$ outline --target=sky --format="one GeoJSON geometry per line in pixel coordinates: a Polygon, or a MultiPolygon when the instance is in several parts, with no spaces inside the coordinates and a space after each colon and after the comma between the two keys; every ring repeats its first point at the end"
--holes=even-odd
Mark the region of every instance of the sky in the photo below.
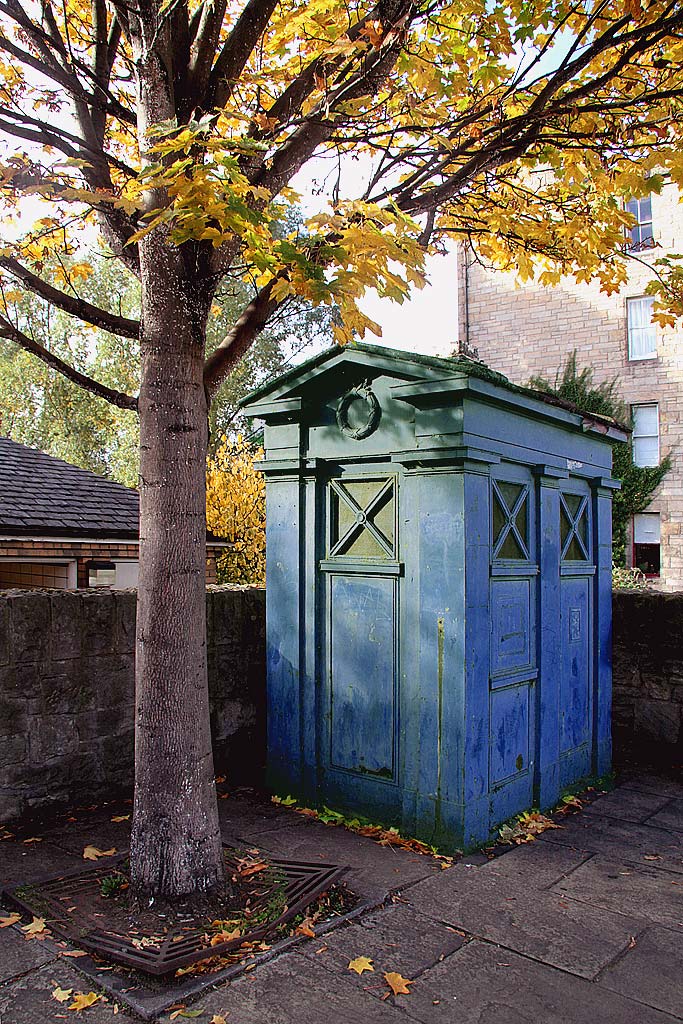
{"type": "MultiPolygon", "coordinates": [[[[381,298],[372,290],[358,303],[362,311],[382,327],[382,338],[367,332],[363,341],[433,355],[447,355],[457,343],[457,294],[456,255],[454,249],[446,255],[429,257],[427,261],[427,275],[429,283],[421,290],[412,288],[411,298],[401,305],[389,299],[381,298]]],[[[330,173],[330,161],[314,157],[292,181],[292,186],[300,195],[300,206],[305,217],[320,212],[330,197],[337,178],[336,157],[334,163],[334,174],[330,173]]],[[[340,172],[340,193],[342,198],[356,199],[363,194],[367,182],[370,164],[362,158],[345,159],[340,172]]]]}

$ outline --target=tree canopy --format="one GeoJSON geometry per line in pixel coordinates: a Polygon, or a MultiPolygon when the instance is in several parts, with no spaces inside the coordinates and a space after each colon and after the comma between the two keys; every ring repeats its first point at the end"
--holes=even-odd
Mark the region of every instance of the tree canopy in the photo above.
{"type": "MultiPolygon", "coordinates": [[[[93,303],[79,298],[79,282],[96,253],[81,251],[89,223],[98,225],[106,248],[139,275],[139,241],[159,224],[201,273],[205,286],[197,316],[204,315],[224,274],[239,267],[256,291],[206,367],[207,387],[213,391],[279,304],[295,294],[315,303],[339,302],[344,318],[336,333],[342,342],[372,326],[356,304],[368,286],[400,301],[423,280],[424,250],[449,234],[476,240],[478,252],[528,275],[539,261],[546,284],[568,269],[615,289],[625,277],[623,197],[660,189],[665,174],[683,181],[681,90],[683,86],[683,12],[676,0],[603,0],[407,2],[332,4],[327,0],[249,0],[245,3],[189,0],[70,0],[62,5],[1,0],[0,130],[9,144],[0,172],[5,208],[23,213],[15,242],[3,245],[0,261],[6,301],[0,332],[36,355],[66,369],[14,324],[12,298],[19,288],[38,294],[69,314],[128,338],[138,335],[139,323],[116,312],[111,302],[93,303]],[[307,161],[324,153],[330,157],[331,192],[304,232],[279,233],[283,204],[297,197],[291,182],[307,161]],[[27,229],[22,195],[46,201],[50,209],[27,229]],[[364,183],[355,195],[347,192],[349,158],[363,157],[364,183]],[[54,255],[80,255],[67,271],[53,272],[54,255]]],[[[661,267],[660,296],[679,311],[680,267],[661,267]]],[[[117,388],[99,391],[118,404],[133,405],[117,388]]]]}
{"type": "MultiPolygon", "coordinates": [[[[139,424],[134,410],[120,408],[86,391],[14,343],[0,339],[0,433],[62,459],[135,488],[139,481],[139,424]]],[[[234,437],[247,426],[239,413],[238,402],[267,378],[282,372],[296,355],[312,345],[330,344],[335,309],[325,306],[314,308],[297,299],[284,304],[217,392],[210,408],[210,452],[223,447],[226,434],[234,437]]],[[[14,322],[24,333],[59,356],[69,360],[75,368],[113,388],[136,391],[140,371],[139,339],[120,337],[78,321],[40,297],[30,294],[17,294],[13,306],[14,322]]],[[[140,283],[115,259],[95,263],[89,276],[79,282],[79,295],[92,302],[105,302],[107,296],[117,296],[117,311],[140,317],[140,283]]],[[[207,329],[207,352],[215,348],[249,298],[249,285],[240,279],[227,279],[216,292],[207,329]]]]}

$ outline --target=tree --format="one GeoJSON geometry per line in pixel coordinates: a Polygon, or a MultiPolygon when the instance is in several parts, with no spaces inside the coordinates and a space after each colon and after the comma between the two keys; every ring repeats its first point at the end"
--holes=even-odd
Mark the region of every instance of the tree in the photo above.
{"type": "MultiPolygon", "coordinates": [[[[668,454],[656,467],[641,467],[634,464],[632,439],[628,442],[613,442],[613,474],[621,483],[621,489],[615,493],[612,507],[613,527],[613,562],[620,567],[625,565],[627,531],[633,516],[647,508],[654,492],[670,468],[670,458],[668,454]]],[[[576,350],[568,358],[563,369],[558,371],[553,384],[542,377],[532,377],[529,386],[555,395],[574,404],[584,411],[609,416],[624,424],[631,424],[631,414],[627,405],[618,396],[618,378],[596,384],[592,368],[586,367],[579,371],[576,364],[576,350]]]]}
{"type": "MultiPolygon", "coordinates": [[[[117,407],[89,393],[11,342],[0,340],[0,372],[4,385],[0,393],[0,431],[18,441],[36,447],[64,460],[135,488],[139,481],[139,429],[135,411],[117,407]]],[[[243,425],[238,406],[239,400],[269,377],[284,371],[291,358],[312,344],[331,342],[335,310],[328,307],[311,308],[292,300],[281,309],[217,391],[210,408],[210,450],[215,453],[226,434],[235,435],[243,425]]],[[[25,334],[69,361],[80,371],[118,389],[136,388],[139,375],[139,340],[119,337],[75,320],[36,295],[15,293],[14,322],[25,334]]],[[[93,302],[102,302],[107,295],[116,295],[118,311],[140,317],[140,284],[116,261],[109,260],[94,265],[90,275],[79,281],[79,295],[93,302]]],[[[207,352],[213,351],[249,298],[249,284],[239,280],[224,284],[215,297],[207,329],[207,352]]],[[[289,222],[301,225],[301,216],[291,216],[289,222]]]]}
{"type": "Polygon", "coordinates": [[[92,393],[140,414],[141,562],[138,594],[136,787],[131,855],[133,885],[138,891],[171,895],[210,890],[221,882],[222,865],[209,736],[204,619],[205,479],[209,406],[218,389],[283,303],[296,296],[318,305],[337,301],[343,321],[334,330],[341,343],[373,326],[356,303],[369,286],[399,302],[424,281],[424,253],[450,234],[476,240],[479,251],[530,274],[536,262],[545,281],[569,268],[612,289],[624,278],[623,234],[630,221],[619,197],[661,188],[663,170],[681,182],[681,5],[674,0],[457,0],[383,0],[336,5],[326,0],[91,0],[1,1],[0,129],[11,147],[0,171],[4,200],[23,214],[0,252],[3,287],[32,292],[68,314],[122,337],[140,339],[141,370],[138,396],[86,374],[17,326],[12,300],[0,314],[0,333],[92,393]],[[140,282],[141,319],[125,316],[110,295],[98,304],[81,297],[74,267],[51,276],[48,263],[58,255],[83,262],[114,257],[140,282]],[[333,162],[331,198],[299,233],[278,231],[298,173],[308,162],[327,154],[333,162]],[[207,325],[216,290],[229,272],[247,276],[256,290],[212,354],[206,352],[207,325]],[[358,195],[346,197],[347,167],[362,155],[365,176],[358,195]],[[24,230],[27,215],[39,198],[51,210],[24,230]]]}
{"type": "Polygon", "coordinates": [[[265,478],[255,465],[255,461],[263,457],[263,449],[257,447],[241,436],[230,440],[223,438],[214,455],[209,457],[207,473],[207,526],[214,535],[232,542],[232,547],[219,559],[217,567],[219,582],[265,585],[265,478]]]}

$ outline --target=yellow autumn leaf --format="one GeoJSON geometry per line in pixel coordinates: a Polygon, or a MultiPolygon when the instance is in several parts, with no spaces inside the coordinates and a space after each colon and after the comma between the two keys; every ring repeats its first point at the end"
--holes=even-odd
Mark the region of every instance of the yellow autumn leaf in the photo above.
{"type": "Polygon", "coordinates": [[[91,991],[88,993],[77,992],[74,997],[73,1002],[68,1007],[69,1010],[80,1011],[89,1007],[102,998],[101,996],[91,991]]]}
{"type": "Polygon", "coordinates": [[[83,851],[83,859],[95,861],[102,857],[107,857],[113,855],[117,852],[116,848],[112,848],[108,850],[103,851],[92,845],[87,845],[83,851]]]}
{"type": "Polygon", "coordinates": [[[61,987],[57,986],[51,993],[53,999],[61,1003],[66,1002],[71,996],[73,992],[73,989],[62,989],[61,987]]]}
{"type": "Polygon", "coordinates": [[[0,917],[0,928],[4,928],[9,927],[14,924],[18,922],[21,918],[21,914],[14,912],[8,916],[0,917]]]}
{"type": "Polygon", "coordinates": [[[384,972],[384,978],[392,991],[394,995],[405,994],[410,994],[409,985],[413,984],[412,980],[404,978],[402,975],[396,972],[384,972]]]}
{"type": "Polygon", "coordinates": [[[215,934],[211,939],[210,945],[214,946],[222,943],[231,941],[240,937],[242,933],[241,929],[239,927],[229,931],[221,931],[215,934]]]}
{"type": "Polygon", "coordinates": [[[43,918],[34,916],[30,924],[21,927],[27,936],[39,934],[46,930],[46,920],[43,918]]]}
{"type": "Polygon", "coordinates": [[[222,1016],[222,1015],[214,1014],[209,1024],[227,1024],[225,1017],[222,1016]]]}
{"type": "Polygon", "coordinates": [[[131,814],[121,815],[113,816],[111,819],[112,822],[117,823],[125,821],[130,820],[131,814]]]}
{"type": "Polygon", "coordinates": [[[370,972],[374,971],[373,960],[364,956],[360,956],[349,962],[348,969],[360,975],[361,975],[366,971],[370,972]]]}

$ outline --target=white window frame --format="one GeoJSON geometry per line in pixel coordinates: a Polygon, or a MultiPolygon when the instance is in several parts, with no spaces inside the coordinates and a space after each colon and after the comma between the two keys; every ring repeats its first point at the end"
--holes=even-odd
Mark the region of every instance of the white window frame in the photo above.
{"type": "Polygon", "coordinates": [[[657,344],[656,325],[651,322],[651,317],[654,305],[654,297],[645,295],[627,297],[626,303],[628,349],[628,361],[636,361],[657,358],[657,344]]]}
{"type": "Polygon", "coordinates": [[[659,548],[660,570],[654,573],[645,573],[649,577],[657,578],[661,576],[661,517],[659,512],[635,513],[632,522],[632,564],[637,566],[636,551],[637,546],[641,544],[659,548]]]}
{"type": "Polygon", "coordinates": [[[625,209],[636,218],[636,223],[628,229],[628,239],[627,249],[633,252],[655,247],[653,214],[652,209],[652,193],[645,196],[632,199],[625,203],[625,209]],[[648,201],[650,205],[649,217],[643,217],[642,205],[648,201]],[[650,230],[649,234],[643,239],[643,229],[649,226],[650,230]]]}
{"type": "Polygon", "coordinates": [[[660,462],[660,443],[659,410],[658,403],[639,403],[631,406],[633,425],[632,441],[633,449],[633,460],[635,465],[641,467],[657,467],[660,462]],[[643,450],[647,445],[638,443],[642,441],[652,441],[653,438],[656,442],[656,450],[654,456],[643,455],[643,450]],[[654,410],[654,433],[650,426],[642,421],[646,418],[638,414],[645,410],[654,410]]]}

